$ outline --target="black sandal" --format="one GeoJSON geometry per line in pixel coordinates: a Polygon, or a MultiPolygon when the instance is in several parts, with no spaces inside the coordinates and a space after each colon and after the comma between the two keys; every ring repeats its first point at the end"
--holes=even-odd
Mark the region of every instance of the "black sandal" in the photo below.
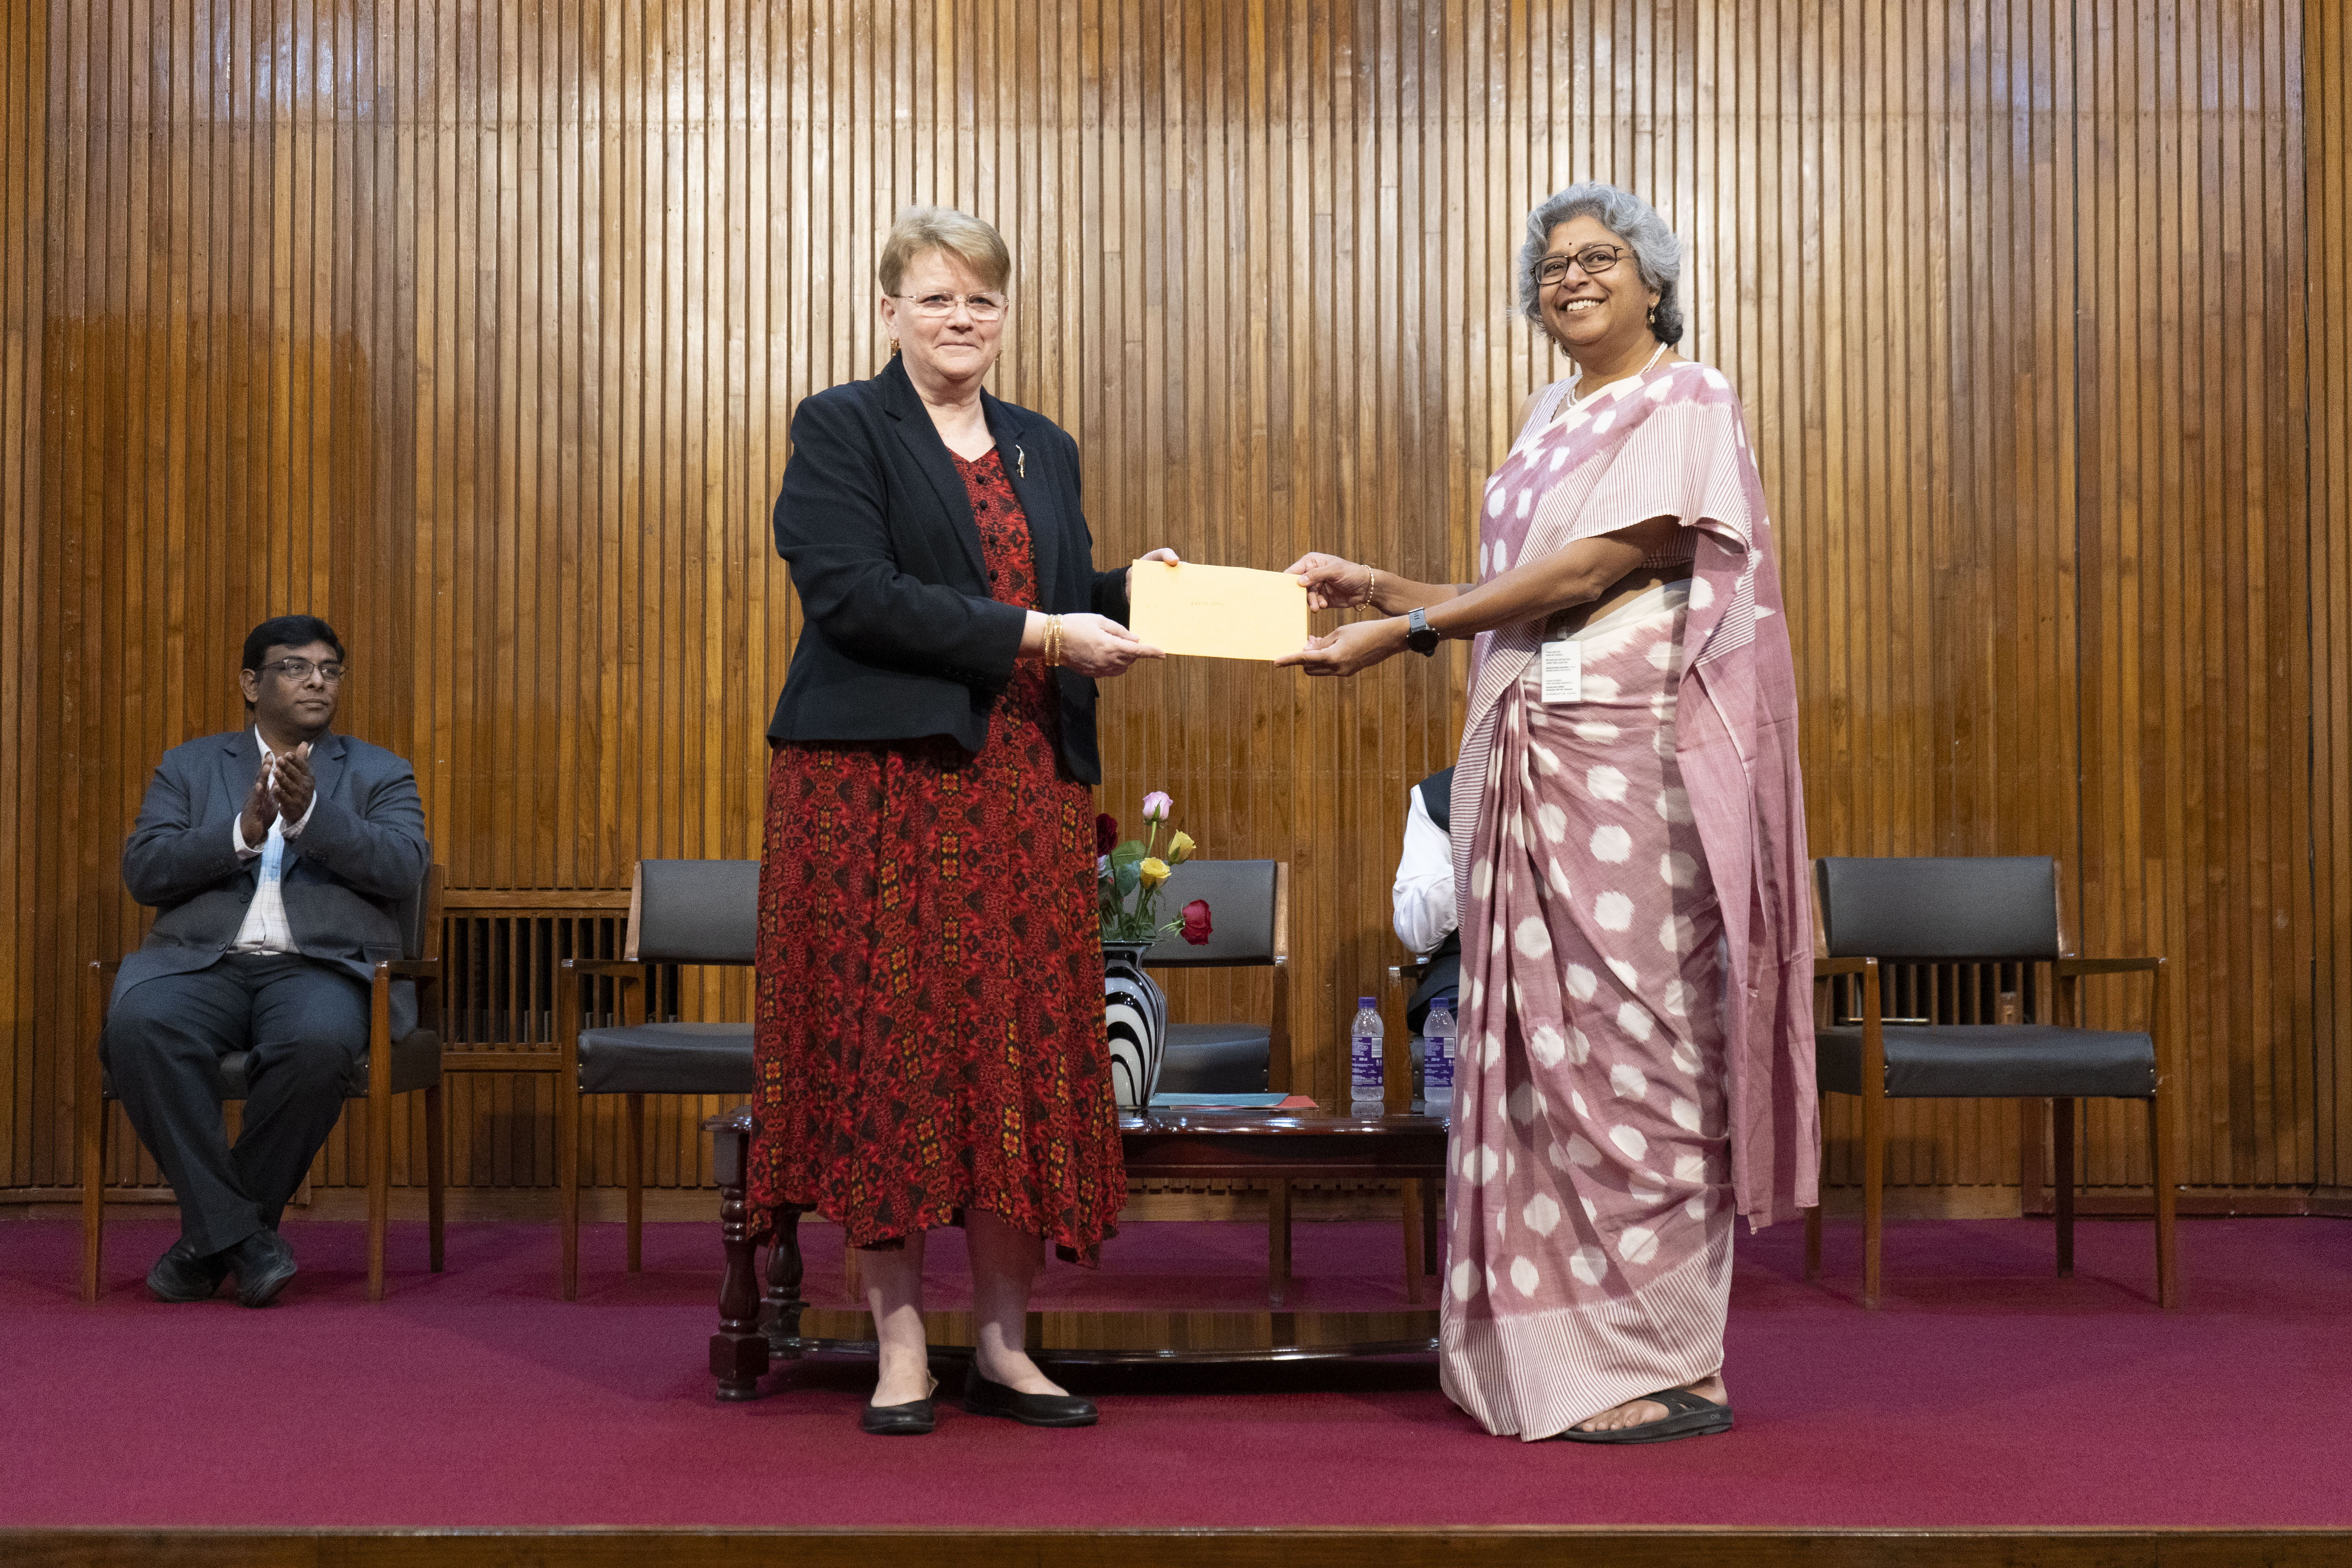
{"type": "Polygon", "coordinates": [[[1707,1400],[1678,1386],[1646,1394],[1640,1397],[1667,1406],[1666,1416],[1633,1426],[1596,1431],[1569,1429],[1557,1435],[1560,1439],[1594,1444],[1644,1444],[1726,1432],[1734,1426],[1731,1406],[1707,1400]]]}

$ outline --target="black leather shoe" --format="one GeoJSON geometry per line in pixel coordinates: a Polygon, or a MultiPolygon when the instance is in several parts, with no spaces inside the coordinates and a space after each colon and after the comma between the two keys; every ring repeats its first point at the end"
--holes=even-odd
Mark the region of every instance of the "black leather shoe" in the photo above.
{"type": "Polygon", "coordinates": [[[277,1232],[265,1229],[254,1232],[222,1255],[229,1270],[237,1278],[239,1301],[249,1309],[269,1305],[299,1270],[290,1249],[277,1232]]]}
{"type": "Polygon", "coordinates": [[[182,1303],[205,1300],[214,1296],[230,1269],[224,1254],[200,1255],[184,1237],[177,1241],[160,1257],[147,1278],[148,1288],[157,1300],[166,1302],[182,1303]]]}
{"type": "MultiPolygon", "coordinates": [[[[890,1406],[865,1405],[861,1413],[860,1428],[870,1436],[929,1435],[936,1426],[933,1399],[928,1394],[924,1398],[890,1406]]],[[[929,1387],[935,1393],[938,1385],[934,1378],[929,1387]]]]}
{"type": "Polygon", "coordinates": [[[968,1373],[963,1394],[964,1407],[972,1414],[1003,1416],[1029,1426],[1045,1427],[1076,1427],[1095,1426],[1099,1416],[1093,1401],[1076,1396],[1024,1394],[981,1375],[975,1362],[968,1373]]]}

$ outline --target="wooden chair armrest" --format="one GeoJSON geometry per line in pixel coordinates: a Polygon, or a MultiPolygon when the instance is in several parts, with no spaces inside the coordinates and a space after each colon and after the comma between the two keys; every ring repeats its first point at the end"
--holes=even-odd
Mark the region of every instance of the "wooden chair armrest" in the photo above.
{"type": "Polygon", "coordinates": [[[2061,958],[2053,961],[2053,974],[2062,978],[2080,976],[2158,971],[2166,961],[2160,956],[2116,958],[2061,958]]]}
{"type": "Polygon", "coordinates": [[[446,971],[445,961],[438,959],[403,959],[392,961],[379,961],[374,969],[392,977],[420,978],[433,980],[441,980],[446,971]]]}
{"type": "Polygon", "coordinates": [[[652,964],[639,961],[569,959],[562,961],[559,966],[561,970],[575,976],[593,976],[609,977],[625,981],[642,981],[652,964]]]}
{"type": "Polygon", "coordinates": [[[89,966],[96,977],[110,984],[118,974],[122,962],[120,958],[93,961],[89,966]]]}
{"type": "Polygon", "coordinates": [[[1848,956],[1831,958],[1817,958],[1814,962],[1814,972],[1816,978],[1837,975],[1864,973],[1878,963],[1874,958],[1848,956]]]}

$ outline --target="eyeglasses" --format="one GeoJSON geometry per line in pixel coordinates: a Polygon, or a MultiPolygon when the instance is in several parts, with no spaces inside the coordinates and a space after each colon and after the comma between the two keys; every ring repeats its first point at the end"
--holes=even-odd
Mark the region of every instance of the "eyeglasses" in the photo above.
{"type": "Polygon", "coordinates": [[[1580,268],[1588,277],[1597,277],[1612,269],[1629,251],[1624,247],[1596,243],[1572,254],[1546,256],[1536,266],[1536,278],[1541,287],[1555,287],[1566,282],[1571,264],[1580,268]]]}
{"type": "Polygon", "coordinates": [[[280,674],[289,683],[299,685],[307,682],[315,672],[327,685],[337,685],[344,679],[346,666],[339,662],[319,663],[299,657],[289,657],[261,665],[257,668],[261,673],[275,672],[280,674]]]}
{"type": "Polygon", "coordinates": [[[916,315],[931,319],[945,318],[952,314],[960,304],[968,308],[973,320],[980,321],[993,321],[1003,318],[1007,309],[1007,300],[1003,296],[987,292],[961,296],[941,292],[919,296],[900,295],[895,297],[909,300],[916,315]]]}

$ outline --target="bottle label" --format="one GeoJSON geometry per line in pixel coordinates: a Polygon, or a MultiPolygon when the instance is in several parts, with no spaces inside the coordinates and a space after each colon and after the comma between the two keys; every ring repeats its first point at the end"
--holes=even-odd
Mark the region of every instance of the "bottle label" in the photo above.
{"type": "Polygon", "coordinates": [[[1424,1043],[1423,1080],[1425,1089],[1451,1089],[1454,1077],[1454,1041],[1450,1036],[1428,1036],[1424,1043]]]}
{"type": "Polygon", "coordinates": [[[1351,1037],[1351,1079],[1357,1084],[1379,1085],[1381,1081],[1382,1065],[1381,1040],[1377,1037],[1367,1034],[1357,1034],[1351,1037]]]}

